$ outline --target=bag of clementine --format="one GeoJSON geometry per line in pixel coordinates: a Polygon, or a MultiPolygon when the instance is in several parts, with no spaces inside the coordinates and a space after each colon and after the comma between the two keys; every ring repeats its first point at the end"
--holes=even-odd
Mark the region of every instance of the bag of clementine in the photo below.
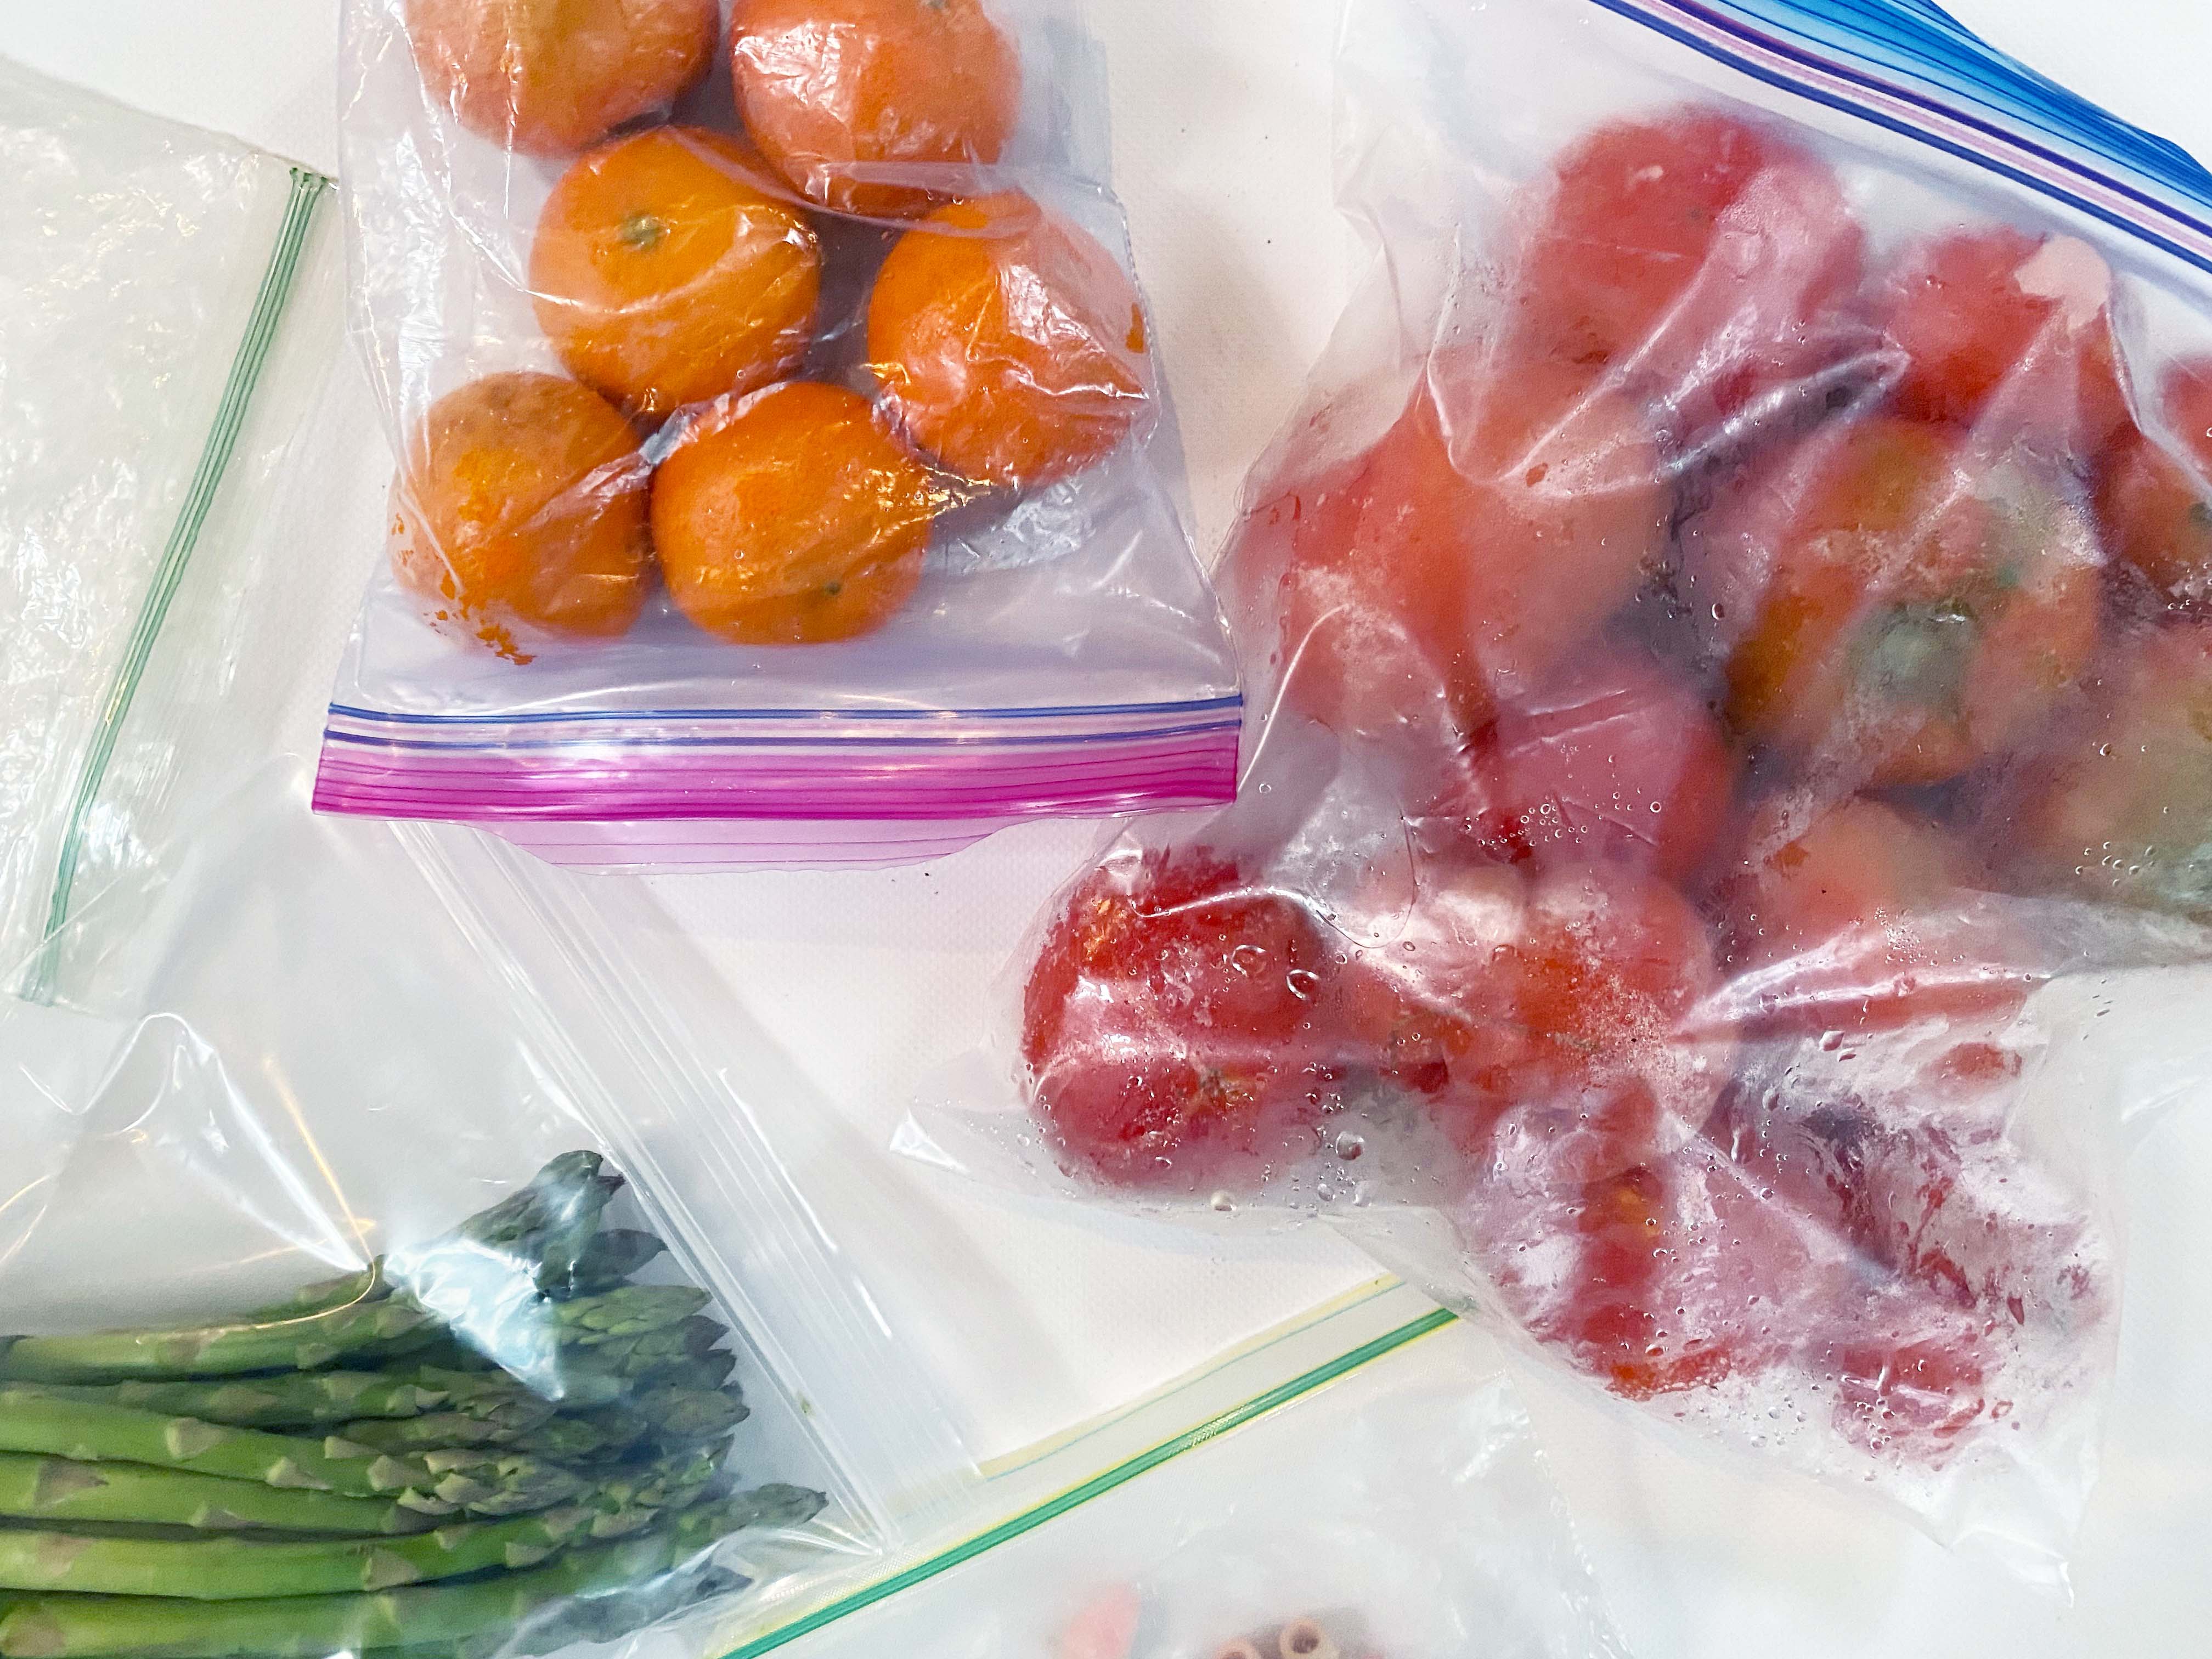
{"type": "MultiPolygon", "coordinates": [[[[940,1164],[1208,1223],[1251,1209],[1322,1215],[1442,1302],[1498,1322],[1560,1368],[1667,1419],[1900,1506],[1940,1538],[1994,1545],[2023,1573],[2055,1579],[2085,1501],[2121,1314],[2117,1220],[2107,1201],[2120,1116],[2148,1103],[2123,1065],[2158,1034],[2186,1041],[2212,939],[2212,176],[2028,73],[1915,0],[1352,0],[1339,62],[1348,207],[1380,241],[1376,264],[1303,408],[1255,471],[1219,572],[1256,694],[1242,798],[1213,817],[1138,822],[1049,908],[1019,963],[1001,1052],[931,1088],[900,1144],[940,1164]]],[[[984,372],[959,347],[998,326],[986,246],[946,240],[895,254],[870,316],[887,398],[923,444],[971,471],[1017,474],[1092,435],[1042,395],[1054,383],[1012,345],[984,372]]],[[[930,236],[997,208],[971,202],[920,222],[930,236]]]]}
{"type": "Polygon", "coordinates": [[[1235,794],[1242,700],[1227,629],[1182,522],[1182,461],[1103,151],[1103,85],[1068,78],[1069,0],[348,0],[344,141],[356,318],[395,451],[386,563],[368,594],[331,699],[316,793],[324,811],[478,823],[556,862],[646,868],[895,862],[929,857],[1034,818],[1221,804],[1235,794]]]}

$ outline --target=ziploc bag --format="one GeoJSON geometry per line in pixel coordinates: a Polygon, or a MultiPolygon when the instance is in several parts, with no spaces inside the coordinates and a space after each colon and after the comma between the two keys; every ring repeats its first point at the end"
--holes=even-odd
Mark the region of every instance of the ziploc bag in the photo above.
{"type": "Polygon", "coordinates": [[[1446,1330],[1220,1434],[1175,1443],[1109,1486],[1096,1485],[991,1532],[977,1548],[936,1563],[912,1586],[782,1649],[795,1659],[896,1650],[937,1659],[1316,1659],[1491,1654],[1585,1659],[1622,1653],[1511,1385],[1478,1363],[1486,1345],[1462,1327],[1446,1330]]]}
{"type": "Polygon", "coordinates": [[[9,68],[0,69],[0,131],[27,162],[24,208],[63,234],[9,243],[14,332],[0,366],[13,387],[45,341],[75,337],[74,392],[6,462],[11,653],[40,665],[50,744],[8,776],[23,857],[0,890],[15,933],[0,989],[0,1653],[319,1653],[426,1645],[471,1653],[541,1652],[671,1624],[691,1651],[815,1580],[869,1560],[961,1480],[967,1460],[892,1332],[777,1171],[730,1164],[715,1130],[743,1110],[675,971],[649,981],[613,929],[572,931],[550,870],[463,830],[362,823],[313,814],[305,764],[323,700],[319,653],[343,631],[326,570],[301,555],[373,432],[329,370],[342,361],[337,248],[327,181],[234,144],[122,111],[9,68]],[[111,424],[151,414],[168,392],[216,388],[136,443],[111,424]]]}
{"type": "Polygon", "coordinates": [[[1899,1504],[1942,1539],[1987,1544],[2032,1577],[2056,1577],[2090,1483],[2118,1317],[2109,1171],[2120,1116],[2145,1104],[2076,1060],[2120,1000],[2186,1008],[2212,948],[2201,883],[2212,787],[2204,652],[2207,177],[2190,161],[2002,60],[1928,8],[1372,0],[1350,9],[1340,51],[1345,198],[1379,252],[1304,409],[1255,473],[1221,574],[1248,661],[1267,665],[1240,805],[1216,817],[1139,823],[1051,908],[1015,974],[1006,1053],[930,1092],[905,1144],[939,1162],[1200,1218],[1254,1207],[1322,1213],[1443,1301],[1506,1323],[1553,1359],[1662,1415],[1899,1504]]]}
{"type": "Polygon", "coordinates": [[[967,0],[921,9],[873,3],[479,8],[355,0],[347,7],[343,117],[355,326],[399,456],[386,569],[375,578],[333,693],[316,795],[323,811],[474,821],[556,861],[646,867],[902,862],[957,848],[1009,822],[1231,799],[1242,705],[1222,617],[1187,544],[1178,443],[1106,176],[1103,80],[1095,55],[1057,0],[967,0]]]}

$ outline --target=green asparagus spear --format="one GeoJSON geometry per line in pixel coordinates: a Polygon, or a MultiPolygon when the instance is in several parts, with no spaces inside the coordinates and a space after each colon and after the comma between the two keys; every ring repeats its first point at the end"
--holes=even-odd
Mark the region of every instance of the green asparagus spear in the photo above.
{"type": "Polygon", "coordinates": [[[429,1487],[437,1477],[426,1463],[394,1457],[338,1440],[285,1436],[55,1396],[36,1389],[0,1387],[0,1450],[40,1453],[88,1462],[120,1461],[184,1470],[276,1486],[368,1498],[429,1487]]]}
{"type": "Polygon", "coordinates": [[[481,1516],[501,1516],[549,1508],[572,1501],[590,1484],[577,1473],[530,1454],[493,1454],[473,1450],[425,1452],[421,1460],[436,1477],[427,1492],[410,1492],[403,1501],[434,1507],[441,1504],[481,1516]]]}
{"type": "Polygon", "coordinates": [[[690,1285],[630,1285],[553,1305],[550,1309],[562,1342],[588,1347],[635,1337],[681,1323],[702,1310],[711,1298],[708,1292],[690,1285]]]}
{"type": "Polygon", "coordinates": [[[538,1280],[562,1284],[572,1279],[622,1178],[605,1171],[598,1153],[575,1152],[554,1160],[528,1186],[463,1224],[452,1233],[342,1279],[312,1285],[285,1301],[241,1316],[187,1328],[113,1331],[79,1336],[20,1336],[0,1343],[0,1378],[58,1382],[107,1382],[137,1379],[229,1376],[264,1370],[319,1370],[346,1359],[380,1360],[428,1346],[441,1339],[440,1325],[470,1325],[480,1318],[495,1328],[518,1306],[533,1321],[538,1280]]]}
{"type": "Polygon", "coordinates": [[[475,1446],[504,1446],[532,1440],[554,1415],[553,1403],[530,1396],[533,1409],[489,1416],[465,1413],[435,1413],[402,1420],[370,1419],[342,1425],[336,1432],[345,1440],[402,1456],[422,1451],[475,1446]]]}
{"type": "Polygon", "coordinates": [[[130,1382],[109,1384],[27,1384],[59,1396],[240,1426],[276,1428],[321,1427],[366,1419],[410,1419],[442,1409],[469,1410],[451,1386],[439,1386],[420,1373],[337,1371],[276,1375],[228,1381],[130,1382]]]}
{"type": "Polygon", "coordinates": [[[664,1252],[665,1245],[651,1232],[624,1229],[604,1229],[592,1238],[566,1277],[540,1276],[539,1289],[561,1301],[601,1293],[620,1285],[664,1252]]]}
{"type": "Polygon", "coordinates": [[[565,1389],[567,1377],[573,1374],[580,1379],[612,1376],[637,1379],[671,1365],[707,1355],[728,1333],[727,1328],[703,1314],[695,1314],[678,1323],[566,1351],[562,1357],[561,1373],[565,1389]]]}
{"type": "MultiPolygon", "coordinates": [[[[386,1649],[452,1643],[512,1628],[537,1614],[561,1623],[564,1614],[550,1611],[570,1598],[617,1599],[710,1547],[720,1537],[749,1526],[797,1524],[819,1511],[822,1497],[792,1488],[769,1487],[687,1512],[671,1523],[611,1546],[568,1551],[544,1566],[507,1575],[347,1595],[284,1597],[226,1601],[189,1601],[134,1596],[29,1595],[0,1602],[0,1659],[223,1659],[223,1656],[261,1656],[264,1659],[305,1659],[343,1650],[386,1649]]],[[[569,1612],[597,1630],[618,1610],[586,1602],[569,1612]]]]}
{"type": "Polygon", "coordinates": [[[571,1546],[631,1535],[652,1524],[656,1510],[569,1506],[515,1518],[457,1524],[406,1537],[293,1542],[231,1538],[179,1541],[97,1537],[57,1531],[0,1529],[0,1588],[209,1601],[337,1595],[446,1579],[483,1571],[515,1571],[538,1566],[571,1546]]]}
{"type": "Polygon", "coordinates": [[[65,1383],[112,1382],[142,1378],[218,1377],[264,1370],[319,1370],[345,1358],[380,1360],[428,1346],[440,1333],[432,1315],[409,1301],[396,1297],[352,1304],[282,1322],[225,1322],[189,1329],[106,1332],[72,1336],[15,1337],[0,1353],[0,1378],[65,1383]]]}
{"type": "Polygon", "coordinates": [[[253,1483],[128,1463],[95,1464],[0,1452],[0,1516],[62,1525],[100,1522],[166,1524],[212,1531],[249,1528],[374,1536],[420,1531],[437,1524],[437,1518],[397,1502],[351,1498],[307,1490],[280,1491],[253,1483]]]}

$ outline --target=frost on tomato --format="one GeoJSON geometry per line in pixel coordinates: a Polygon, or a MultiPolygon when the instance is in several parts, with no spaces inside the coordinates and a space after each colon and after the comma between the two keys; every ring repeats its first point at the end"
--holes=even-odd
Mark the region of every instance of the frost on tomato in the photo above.
{"type": "Polygon", "coordinates": [[[1787,1214],[1763,1203],[1734,1169],[1701,1142],[1673,1157],[1620,1171],[1576,1189],[1542,1191],[1508,1180],[1493,1181],[1474,1190],[1458,1214],[1460,1237],[1511,1311],[1538,1340],[1625,1398],[1641,1400],[1762,1373],[1788,1357],[1796,1308],[1848,1282],[1848,1269],[1817,1235],[1802,1236],[1787,1214]]]}
{"type": "Polygon", "coordinates": [[[1068,1165],[1121,1184],[1187,1187],[1245,1177],[1296,1149],[1324,1103],[1330,1078],[1314,1047],[1313,1011],[1327,957],[1303,908],[1285,898],[1243,886],[1235,864],[1201,852],[1123,856],[1098,869],[1077,889],[1047,933],[1025,989],[1022,1042],[1036,1112],[1068,1165]]]}
{"type": "Polygon", "coordinates": [[[2182,449],[2178,457],[2138,428],[2127,429],[2104,461],[2098,497],[2100,526],[2114,556],[2139,571],[2163,597],[2197,604],[2212,599],[2212,358],[2176,362],[2163,379],[2163,412],[2182,449]]]}
{"type": "Polygon", "coordinates": [[[1702,1127],[1728,1078],[1734,1031],[1709,1018],[1705,1005],[1717,982],[1705,924],[1674,890],[1626,869],[1588,866],[1528,875],[1504,866],[1424,865],[1412,891],[1370,890],[1362,937],[1373,941],[1345,966],[1338,989],[1342,1024],[1399,1080],[1419,1090],[1437,1127],[1474,1163],[1555,1191],[1617,1172],[1679,1148],[1702,1127]]]}
{"type": "Polygon", "coordinates": [[[1772,131],[1711,108],[1602,126],[1562,155],[1528,215],[1512,299],[1512,322],[1531,353],[1611,369],[1669,416],[1678,450],[1694,447],[1701,430],[1785,388],[1797,388],[1816,409],[1837,383],[1830,372],[1867,356],[1874,337],[1850,318],[1847,303],[1863,280],[1864,237],[1830,167],[1772,131]]]}
{"type": "Polygon", "coordinates": [[[2056,729],[2008,782],[1993,812],[1991,834],[2005,841],[2018,873],[2036,882],[2132,904],[2212,919],[2212,623],[2184,620],[2115,650],[2094,676],[2090,708],[2084,720],[2056,729]]]}
{"type": "Polygon", "coordinates": [[[1779,1045],[1745,1067],[1715,1124],[1714,1137],[1777,1203],[1847,1243],[1874,1267],[1917,1286],[1935,1302],[2011,1328],[2028,1327],[2075,1340],[2110,1312],[2110,1254],[2083,1205],[2021,1152],[2007,1134],[2021,1056],[1993,1043],[1952,1041],[1947,1033],[1923,1045],[1888,1039],[1831,1050],[1779,1045]]]}
{"type": "Polygon", "coordinates": [[[1638,412],[1621,397],[1555,362],[1512,369],[1463,356],[1438,358],[1400,418],[1362,457],[1316,487],[1301,504],[1278,595],[1284,692],[1293,705],[1340,735],[1432,756],[1451,750],[1488,722],[1500,692],[1533,685],[1595,633],[1636,590],[1660,549],[1670,502],[1656,450],[1638,412]]]}
{"type": "Polygon", "coordinates": [[[2076,238],[2034,236],[2001,227],[1936,237],[1907,252],[1883,287],[1875,304],[1883,331],[1906,364],[1895,397],[1899,410],[1914,418],[1966,424],[1982,422],[2034,439],[2060,454],[2091,458],[2119,432],[2130,416],[2109,312],[2113,274],[2094,249],[2076,238]]]}
{"type": "Polygon", "coordinates": [[[1501,862],[1545,864],[1614,861],[1680,883],[1698,872],[1721,839],[1730,818],[1738,762],[1711,712],[1688,687],[1638,653],[1609,648],[1590,653],[1546,684],[1536,695],[1504,703],[1492,727],[1449,766],[1444,787],[1420,814],[1425,839],[1455,843],[1501,862]]]}
{"type": "Polygon", "coordinates": [[[1718,888],[1728,921],[1728,960],[1735,971],[1726,996],[1740,1018],[1759,1029],[1830,1030],[1839,1037],[1920,1018],[1986,1019],[2008,1014],[2043,978],[2045,970],[2002,907],[1985,902],[1986,879],[1969,851],[1945,829],[1901,807],[1862,796],[1831,805],[1780,796],[1760,805],[1747,828],[1741,854],[1718,888]]]}
{"type": "Polygon", "coordinates": [[[2021,454],[1992,459],[1948,428],[1886,416],[1829,427],[1742,475],[1682,529],[1682,585],[1714,624],[1726,660],[1730,719],[1741,732],[1807,761],[1836,788],[1943,782],[2020,740],[2080,677],[2095,648],[2100,624],[2100,553],[2093,529],[2063,477],[2021,454]]]}

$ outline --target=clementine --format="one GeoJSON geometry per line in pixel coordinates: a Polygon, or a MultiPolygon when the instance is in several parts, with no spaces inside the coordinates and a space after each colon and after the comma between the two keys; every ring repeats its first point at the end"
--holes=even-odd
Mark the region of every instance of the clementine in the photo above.
{"type": "Polygon", "coordinates": [[[1097,462],[1123,441],[1149,404],[1146,319],[1133,283],[1110,252],[1086,234],[1019,193],[1008,193],[942,207],[900,239],[880,270],[868,310],[868,348],[872,365],[908,439],[964,478],[1017,489],[1048,483],[1097,462]]]}
{"type": "Polygon", "coordinates": [[[809,199],[843,212],[909,216],[959,190],[931,175],[943,169],[996,163],[1019,120],[1022,74],[1018,48],[978,0],[737,0],[731,23],[735,92],[745,125],[770,161],[809,199]]]}
{"type": "Polygon", "coordinates": [[[660,465],[653,486],[652,521],[670,593],[689,618],[707,632],[744,644],[801,644],[848,639],[881,627],[908,600],[920,580],[933,520],[949,503],[945,491],[880,426],[866,399],[842,387],[796,380],[713,408],[686,432],[660,465]]]}
{"type": "Polygon", "coordinates": [[[531,659],[525,646],[533,632],[576,639],[617,636],[635,623],[646,599],[652,560],[647,520],[647,473],[636,434],[621,415],[588,388],[561,376],[519,371],[480,379],[437,400],[424,417],[393,485],[390,553],[398,580],[422,598],[433,624],[471,638],[517,663],[531,659]]]}
{"type": "Polygon", "coordinates": [[[426,89],[467,129],[517,151],[538,155],[572,154],[594,143],[619,125],[665,106],[705,74],[714,55],[718,22],[716,0],[406,0],[405,27],[426,89]]]}
{"type": "Polygon", "coordinates": [[[615,142],[586,155],[556,185],[541,215],[529,270],[539,322],[572,374],[640,415],[661,416],[683,404],[752,390],[794,370],[807,349],[821,283],[817,236],[799,211],[763,194],[747,177],[748,151],[732,139],[698,130],[664,126],[615,142]]]}

